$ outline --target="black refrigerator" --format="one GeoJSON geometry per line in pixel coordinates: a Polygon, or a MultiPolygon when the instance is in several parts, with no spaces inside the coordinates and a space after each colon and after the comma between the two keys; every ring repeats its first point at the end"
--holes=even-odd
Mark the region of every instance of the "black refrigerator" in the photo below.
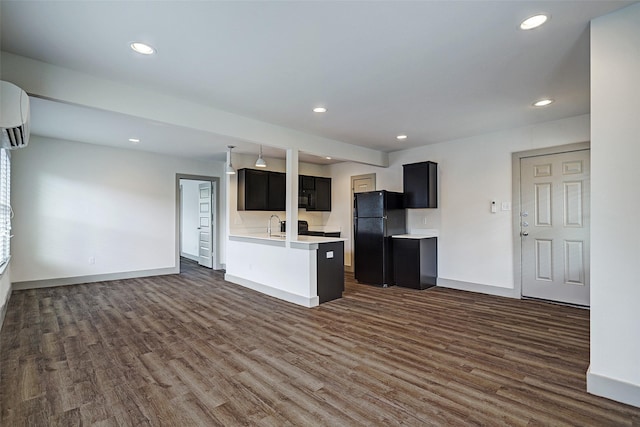
{"type": "Polygon", "coordinates": [[[355,194],[354,211],[355,278],[358,282],[385,287],[393,284],[392,235],[406,234],[406,221],[405,210],[403,206],[403,193],[382,190],[355,194]]]}

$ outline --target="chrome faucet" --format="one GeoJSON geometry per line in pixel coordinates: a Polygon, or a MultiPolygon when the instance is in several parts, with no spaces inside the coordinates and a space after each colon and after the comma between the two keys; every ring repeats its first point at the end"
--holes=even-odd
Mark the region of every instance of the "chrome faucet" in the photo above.
{"type": "Polygon", "coordinates": [[[277,218],[279,226],[279,230],[280,229],[282,222],[278,216],[274,214],[269,218],[268,227],[268,234],[270,238],[272,234],[272,231],[271,222],[274,217],[277,218]]]}

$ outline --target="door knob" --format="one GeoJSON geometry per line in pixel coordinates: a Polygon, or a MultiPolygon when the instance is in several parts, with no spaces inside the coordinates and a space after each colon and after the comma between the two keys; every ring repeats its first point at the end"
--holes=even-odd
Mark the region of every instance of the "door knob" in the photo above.
{"type": "Polygon", "coordinates": [[[526,231],[522,231],[524,232],[521,232],[521,236],[525,237],[529,235],[530,234],[526,231]]]}

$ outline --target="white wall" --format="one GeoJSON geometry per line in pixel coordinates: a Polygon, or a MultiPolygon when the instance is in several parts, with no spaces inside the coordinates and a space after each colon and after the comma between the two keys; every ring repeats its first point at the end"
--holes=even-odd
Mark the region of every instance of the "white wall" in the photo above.
{"type": "Polygon", "coordinates": [[[495,214],[490,214],[490,201],[496,199],[499,207],[503,201],[511,202],[512,187],[511,154],[515,152],[585,141],[589,140],[589,115],[576,117],[483,135],[391,153],[389,169],[351,163],[334,164],[331,169],[334,180],[334,208],[329,221],[339,222],[346,237],[350,239],[345,246],[345,264],[351,264],[350,192],[350,176],[376,172],[376,188],[402,192],[402,164],[431,160],[438,163],[439,179],[439,209],[408,210],[408,228],[415,232],[422,228],[439,229],[438,265],[440,278],[472,285],[483,285],[474,290],[486,290],[485,286],[496,288],[514,288],[512,217],[512,211],[499,211],[495,214]],[[427,217],[427,225],[422,222],[427,217]]]}
{"type": "Polygon", "coordinates": [[[180,184],[182,193],[181,200],[182,205],[181,222],[181,255],[194,260],[198,260],[199,256],[199,247],[198,242],[199,234],[198,230],[199,224],[199,185],[206,182],[204,181],[181,179],[180,184]]]}
{"type": "Polygon", "coordinates": [[[12,159],[12,203],[15,213],[13,228],[11,278],[13,283],[20,282],[141,271],[158,270],[176,267],[176,173],[211,176],[221,176],[223,163],[182,159],[132,150],[124,150],[88,144],[49,139],[33,136],[28,147],[14,152],[12,159]]]}
{"type": "Polygon", "coordinates": [[[637,268],[640,257],[640,222],[638,217],[640,210],[640,170],[638,164],[640,150],[640,3],[594,20],[591,26],[591,96],[592,130],[591,307],[591,361],[588,386],[590,392],[640,406],[640,281],[637,268]]]}

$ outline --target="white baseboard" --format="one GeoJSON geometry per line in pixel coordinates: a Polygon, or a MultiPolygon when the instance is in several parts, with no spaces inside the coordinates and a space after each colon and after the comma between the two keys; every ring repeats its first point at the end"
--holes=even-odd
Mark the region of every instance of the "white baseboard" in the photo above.
{"type": "Polygon", "coordinates": [[[498,296],[520,299],[520,296],[514,288],[506,288],[486,285],[469,282],[460,281],[442,278],[437,278],[437,286],[441,287],[474,292],[498,296]]]}
{"type": "Polygon", "coordinates": [[[306,307],[314,307],[319,305],[319,296],[311,297],[306,297],[291,293],[262,284],[239,277],[228,274],[225,274],[225,280],[239,285],[259,292],[282,300],[306,307]]]}
{"type": "Polygon", "coordinates": [[[637,407],[640,407],[640,385],[633,384],[607,377],[591,372],[590,365],[587,374],[587,392],[598,396],[603,397],[637,407]]]}
{"type": "Polygon", "coordinates": [[[148,270],[143,270],[127,272],[93,275],[39,280],[18,282],[12,284],[14,290],[23,290],[72,285],[79,284],[106,281],[145,277],[174,274],[179,274],[179,267],[168,268],[148,270]]]}

